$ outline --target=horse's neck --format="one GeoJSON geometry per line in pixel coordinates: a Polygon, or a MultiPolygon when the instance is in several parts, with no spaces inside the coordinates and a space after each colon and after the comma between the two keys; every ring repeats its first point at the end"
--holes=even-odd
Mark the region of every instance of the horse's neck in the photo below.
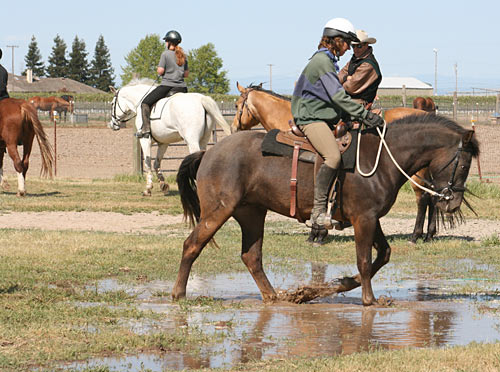
{"type": "Polygon", "coordinates": [[[261,123],[267,131],[274,129],[279,129],[285,131],[289,130],[288,121],[292,119],[291,111],[291,107],[288,101],[276,98],[273,97],[264,93],[259,93],[264,96],[260,99],[251,100],[252,105],[257,109],[256,115],[257,114],[261,123]]]}
{"type": "Polygon", "coordinates": [[[128,87],[129,88],[123,91],[123,97],[133,106],[129,108],[135,111],[137,106],[138,106],[140,101],[144,98],[148,91],[150,87],[143,85],[136,85],[138,86],[128,87]]]}

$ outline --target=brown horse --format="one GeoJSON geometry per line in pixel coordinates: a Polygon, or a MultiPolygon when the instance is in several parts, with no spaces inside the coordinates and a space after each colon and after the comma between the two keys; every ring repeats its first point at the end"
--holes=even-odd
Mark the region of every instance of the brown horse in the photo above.
{"type": "Polygon", "coordinates": [[[50,119],[53,120],[54,116],[54,111],[59,113],[59,117],[64,111],[64,119],[66,122],[66,114],[68,111],[73,114],[73,104],[61,98],[56,96],[44,97],[35,96],[30,98],[29,98],[28,102],[32,104],[36,109],[43,111],[49,111],[50,119]]]}
{"type": "MultiPolygon", "coordinates": [[[[288,122],[293,119],[291,112],[291,103],[289,99],[270,91],[262,89],[261,85],[244,88],[237,82],[237,87],[241,94],[236,104],[237,111],[232,124],[233,130],[247,130],[261,123],[266,130],[277,129],[284,131],[290,130],[288,122]]],[[[416,195],[417,209],[417,216],[415,226],[410,241],[415,242],[423,236],[424,225],[426,212],[428,209],[428,224],[427,233],[424,238],[425,242],[433,239],[437,229],[436,212],[430,195],[424,192],[412,183],[411,185],[416,195]]],[[[389,123],[406,116],[413,115],[424,115],[426,112],[417,109],[400,107],[384,111],[384,119],[389,123]]],[[[428,170],[424,168],[411,178],[421,186],[425,186],[425,183],[430,177],[428,170]]]]}
{"type": "Polygon", "coordinates": [[[422,110],[427,112],[436,113],[436,106],[432,98],[428,97],[416,97],[413,101],[413,108],[422,110]]]}
{"type": "MultiPolygon", "coordinates": [[[[289,184],[291,159],[283,157],[263,156],[261,147],[265,132],[244,131],[232,134],[207,151],[194,153],[184,159],[179,169],[177,180],[185,217],[198,223],[185,241],[178,276],[172,291],[173,299],[185,297],[187,283],[193,262],[223,224],[231,217],[235,218],[242,230],[242,248],[241,257],[260,290],[264,301],[277,300],[277,295],[262,269],[262,249],[265,219],[268,209],[285,216],[290,216],[289,184]]],[[[433,176],[432,187],[439,194],[436,206],[450,218],[460,211],[466,181],[473,156],[479,154],[479,146],[471,131],[467,131],[447,118],[430,114],[403,118],[388,125],[385,140],[401,168],[409,175],[428,166],[433,176]]],[[[380,218],[387,214],[396,200],[398,192],[406,180],[385,151],[380,156],[380,165],[371,177],[365,178],[356,171],[344,173],[341,182],[341,197],[337,199],[341,208],[337,208],[334,218],[339,221],[350,221],[353,226],[359,275],[340,279],[334,289],[338,292],[345,292],[362,285],[362,304],[367,305],[377,304],[371,285],[371,278],[389,261],[391,249],[381,229],[380,218]],[[372,247],[378,252],[372,263],[372,247]]],[[[297,217],[309,218],[313,202],[313,164],[300,163],[297,177],[297,217]]],[[[363,132],[360,150],[360,165],[363,170],[371,169],[380,139],[374,128],[363,132]]]]}
{"type": "Polygon", "coordinates": [[[44,176],[48,175],[52,177],[53,151],[47,136],[38,118],[37,113],[33,106],[24,100],[11,98],[0,100],[0,186],[6,186],[3,176],[3,161],[5,150],[7,150],[9,155],[13,161],[15,169],[18,175],[18,196],[23,196],[26,194],[25,185],[26,174],[29,166],[29,158],[31,151],[34,137],[36,136],[40,149],[42,164],[41,175],[44,176]],[[23,158],[21,159],[17,147],[19,145],[23,145],[23,158]]]}

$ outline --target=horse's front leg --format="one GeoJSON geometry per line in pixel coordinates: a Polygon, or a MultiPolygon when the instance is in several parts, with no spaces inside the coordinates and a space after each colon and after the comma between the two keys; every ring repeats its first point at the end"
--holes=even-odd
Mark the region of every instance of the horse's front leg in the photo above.
{"type": "Polygon", "coordinates": [[[360,277],[359,281],[362,287],[362,302],[364,306],[368,306],[377,304],[377,301],[373,293],[371,282],[372,270],[377,268],[372,265],[372,248],[374,244],[375,233],[378,220],[377,218],[361,217],[354,221],[353,225],[355,232],[355,238],[357,261],[357,265],[360,277]]]}
{"type": "Polygon", "coordinates": [[[168,147],[168,144],[160,144],[158,145],[157,154],[154,163],[154,169],[156,174],[159,181],[159,185],[160,189],[164,194],[165,195],[167,195],[169,190],[169,186],[160,170],[161,162],[168,147]]]}
{"type": "Polygon", "coordinates": [[[143,192],[143,196],[152,196],[153,180],[153,176],[151,168],[151,140],[148,138],[140,138],[140,142],[143,153],[144,159],[144,169],[145,167],[147,181],[146,182],[146,187],[143,192]]]}
{"type": "Polygon", "coordinates": [[[18,178],[18,189],[17,196],[26,196],[25,184],[23,164],[20,157],[17,148],[16,143],[7,145],[7,150],[9,155],[13,161],[15,170],[16,170],[18,178]]]}
{"type": "Polygon", "coordinates": [[[0,188],[7,190],[9,189],[9,185],[7,181],[5,179],[3,175],[3,164],[5,149],[5,147],[1,146],[0,147],[0,188]]]}

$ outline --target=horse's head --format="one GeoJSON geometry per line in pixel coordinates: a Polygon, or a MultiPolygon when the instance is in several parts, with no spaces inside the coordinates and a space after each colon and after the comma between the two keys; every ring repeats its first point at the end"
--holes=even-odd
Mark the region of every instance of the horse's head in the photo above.
{"type": "Polygon", "coordinates": [[[259,120],[253,115],[249,106],[249,95],[252,90],[252,87],[244,88],[237,81],[237,87],[241,94],[235,104],[236,112],[235,116],[233,120],[232,127],[233,131],[247,130],[259,124],[259,120]]]}
{"type": "Polygon", "coordinates": [[[120,96],[120,90],[116,90],[114,87],[110,87],[110,89],[114,94],[111,104],[111,120],[108,124],[108,127],[113,130],[118,130],[125,126],[126,122],[133,118],[136,114],[134,110],[132,109],[129,101],[120,96]]]}
{"type": "Polygon", "coordinates": [[[430,163],[429,167],[432,178],[433,189],[440,195],[436,197],[436,205],[442,213],[450,217],[459,212],[465,189],[465,185],[473,157],[479,155],[479,147],[473,131],[462,131],[458,138],[452,142],[455,145],[444,147],[430,163]]]}

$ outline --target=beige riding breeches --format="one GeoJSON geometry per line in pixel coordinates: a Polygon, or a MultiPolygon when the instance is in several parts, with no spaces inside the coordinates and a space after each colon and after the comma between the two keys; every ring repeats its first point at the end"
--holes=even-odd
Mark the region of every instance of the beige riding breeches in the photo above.
{"type": "Polygon", "coordinates": [[[320,121],[299,126],[314,147],[324,159],[325,164],[331,168],[338,169],[341,161],[341,156],[334,134],[325,122],[320,121]]]}

